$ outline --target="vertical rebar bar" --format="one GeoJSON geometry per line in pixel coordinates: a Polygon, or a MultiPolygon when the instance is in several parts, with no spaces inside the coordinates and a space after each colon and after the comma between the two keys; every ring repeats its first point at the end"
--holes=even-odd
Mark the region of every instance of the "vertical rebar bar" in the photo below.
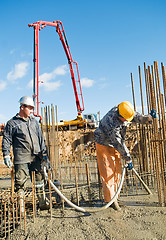
{"type": "Polygon", "coordinates": [[[165,106],[166,104],[166,80],[165,67],[163,64],[164,63],[161,63],[162,69],[163,85],[164,92],[165,100],[165,106]]]}
{"type": "Polygon", "coordinates": [[[35,222],[35,173],[33,170],[32,175],[32,195],[33,209],[33,222],[35,222]]]}
{"type": "MultiPolygon", "coordinates": [[[[159,150],[159,146],[157,141],[158,137],[158,121],[156,117],[154,120],[153,118],[154,132],[154,137],[156,141],[155,151],[156,153],[156,157],[155,161],[157,182],[158,194],[159,203],[162,205],[162,201],[161,184],[160,171],[160,167],[159,163],[160,161],[159,150]]],[[[153,86],[152,79],[150,71],[150,67],[148,65],[149,80],[150,96],[151,94],[152,108],[155,109],[156,109],[156,100],[154,98],[154,90],[153,86]]]]}
{"type": "Polygon", "coordinates": [[[55,110],[53,104],[51,104],[51,108],[52,124],[52,141],[51,139],[53,147],[52,151],[53,153],[52,152],[53,159],[52,163],[53,173],[53,179],[57,179],[57,170],[56,166],[57,168],[56,163],[56,146],[55,131],[55,110]]]}
{"type": "Polygon", "coordinates": [[[77,173],[77,169],[76,158],[75,161],[75,180],[76,192],[77,204],[79,207],[79,198],[78,185],[78,180],[77,173]]]}
{"type": "MultiPolygon", "coordinates": [[[[156,61],[154,63],[156,75],[156,83],[157,95],[158,107],[159,123],[159,138],[162,140],[164,139],[163,133],[162,128],[163,130],[162,113],[162,100],[161,91],[159,75],[158,64],[156,61]]],[[[163,187],[164,201],[165,202],[166,191],[165,184],[164,168],[165,158],[165,145],[163,141],[162,141],[159,142],[160,156],[160,168],[162,183],[163,187]]]]}
{"type": "Polygon", "coordinates": [[[51,173],[49,170],[48,175],[48,179],[49,187],[49,191],[50,205],[50,216],[52,220],[52,197],[51,186],[50,182],[51,178],[51,173]]]}
{"type": "Polygon", "coordinates": [[[26,214],[25,201],[25,196],[23,197],[24,209],[24,231],[26,234],[26,214]]]}
{"type": "Polygon", "coordinates": [[[91,194],[90,183],[89,172],[89,168],[87,163],[85,163],[86,171],[87,181],[88,189],[88,193],[89,201],[91,201],[91,194]]]}

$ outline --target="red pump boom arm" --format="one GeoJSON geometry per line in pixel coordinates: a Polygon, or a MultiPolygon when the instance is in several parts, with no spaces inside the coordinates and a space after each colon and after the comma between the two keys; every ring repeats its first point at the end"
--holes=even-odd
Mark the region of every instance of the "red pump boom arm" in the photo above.
{"type": "Polygon", "coordinates": [[[80,79],[77,62],[73,61],[70,50],[65,33],[62,23],[63,22],[57,21],[50,22],[44,21],[38,21],[38,22],[31,24],[27,25],[30,27],[34,27],[34,60],[33,58],[34,66],[34,77],[33,92],[33,96],[34,102],[36,102],[36,112],[35,116],[41,117],[39,114],[39,30],[40,30],[47,26],[51,26],[56,27],[56,30],[59,36],[65,52],[67,57],[70,69],[71,77],[73,85],[76,102],[77,110],[79,116],[84,110],[84,104],[81,86],[80,79]],[[76,66],[77,74],[78,79],[76,80],[73,66],[75,65],[76,66]]]}

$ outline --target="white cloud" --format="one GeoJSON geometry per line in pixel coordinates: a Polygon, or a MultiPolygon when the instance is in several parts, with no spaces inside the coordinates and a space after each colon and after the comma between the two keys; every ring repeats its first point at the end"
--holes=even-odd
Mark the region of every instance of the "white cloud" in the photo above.
{"type": "Polygon", "coordinates": [[[65,65],[61,65],[63,66],[60,66],[53,70],[52,72],[48,73],[43,73],[43,74],[39,76],[39,81],[42,82],[47,82],[56,78],[57,75],[65,75],[67,72],[67,66],[65,65]]]}
{"type": "MultiPolygon", "coordinates": [[[[60,66],[56,68],[51,72],[47,73],[44,73],[39,76],[39,83],[43,83],[41,85],[42,88],[43,86],[46,91],[54,91],[58,89],[62,84],[61,81],[56,81],[56,82],[54,81],[50,82],[51,80],[55,80],[58,75],[65,75],[67,72],[67,66],[65,65],[61,65],[63,66],[60,66]]],[[[28,83],[28,87],[31,88],[32,88],[33,84],[33,80],[32,80],[28,83]]]]}
{"type": "Polygon", "coordinates": [[[55,82],[47,82],[42,84],[44,85],[42,85],[45,89],[47,91],[54,91],[58,89],[62,84],[61,81],[57,81],[55,82]]]}
{"type": "Polygon", "coordinates": [[[21,62],[23,63],[16,64],[13,70],[7,74],[7,79],[13,82],[17,79],[21,78],[25,76],[27,72],[29,64],[28,62],[21,62]]]}
{"type": "Polygon", "coordinates": [[[2,91],[6,88],[7,84],[5,81],[0,80],[0,91],[2,91]]]}
{"type": "Polygon", "coordinates": [[[39,76],[39,81],[42,82],[47,82],[53,79],[55,79],[56,75],[55,76],[54,72],[50,72],[52,73],[44,73],[39,76]]]}
{"type": "Polygon", "coordinates": [[[54,73],[57,75],[65,75],[67,73],[67,69],[68,69],[66,65],[64,65],[57,67],[54,71],[54,73]]]}
{"type": "Polygon", "coordinates": [[[96,81],[86,78],[82,78],[81,81],[81,86],[83,87],[87,87],[88,88],[93,86],[95,82],[96,81]]]}

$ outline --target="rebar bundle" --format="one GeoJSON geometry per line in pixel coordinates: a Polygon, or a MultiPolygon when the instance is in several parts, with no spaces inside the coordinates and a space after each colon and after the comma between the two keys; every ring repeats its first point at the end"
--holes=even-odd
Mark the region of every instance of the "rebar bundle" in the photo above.
{"type": "MultiPolygon", "coordinates": [[[[142,81],[141,70],[140,66],[138,67],[139,71],[140,91],[142,110],[143,115],[145,111],[145,107],[143,98],[143,94],[145,92],[146,97],[147,113],[150,114],[151,109],[155,109],[157,112],[157,118],[154,118],[151,126],[148,125],[144,126],[137,125],[138,154],[140,165],[140,170],[143,175],[146,175],[146,181],[150,184],[154,184],[154,188],[157,184],[158,200],[160,205],[163,206],[166,204],[166,190],[165,186],[166,160],[166,137],[165,139],[166,129],[165,115],[166,91],[165,68],[162,62],[161,65],[161,71],[163,82],[163,94],[162,92],[161,83],[160,81],[158,64],[155,60],[154,65],[146,67],[146,65],[144,62],[144,72],[145,88],[143,93],[143,87],[142,81]]],[[[131,72],[133,100],[134,106],[136,111],[136,102],[134,89],[133,76],[131,72]]]]}

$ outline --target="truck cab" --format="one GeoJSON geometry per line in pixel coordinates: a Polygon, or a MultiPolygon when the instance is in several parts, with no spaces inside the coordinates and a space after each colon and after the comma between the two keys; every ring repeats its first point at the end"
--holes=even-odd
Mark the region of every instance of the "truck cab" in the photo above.
{"type": "Polygon", "coordinates": [[[87,124],[89,128],[97,128],[99,125],[99,121],[97,117],[97,114],[89,113],[90,114],[85,114],[84,113],[83,118],[87,120],[87,124]]]}

